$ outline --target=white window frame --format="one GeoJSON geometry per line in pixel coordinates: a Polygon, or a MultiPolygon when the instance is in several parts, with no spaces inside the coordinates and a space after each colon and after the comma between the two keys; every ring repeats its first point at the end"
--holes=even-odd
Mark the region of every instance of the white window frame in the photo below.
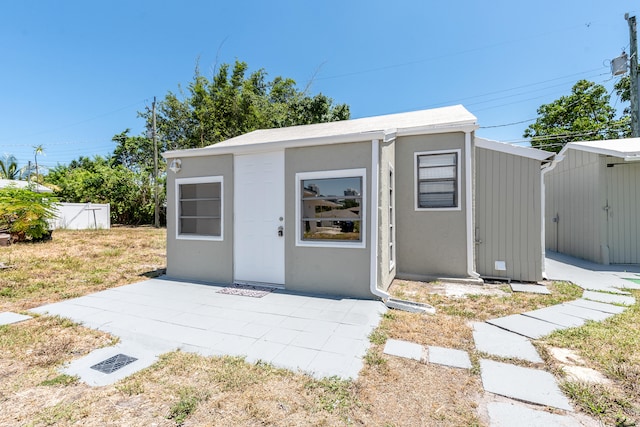
{"type": "Polygon", "coordinates": [[[448,150],[440,150],[416,152],[414,154],[414,207],[415,211],[436,211],[440,212],[445,211],[462,211],[461,202],[461,181],[463,177],[461,175],[461,163],[463,159],[461,157],[461,149],[450,149],[448,150]],[[455,153],[457,154],[456,159],[456,207],[426,208],[419,207],[419,182],[418,178],[419,176],[418,157],[424,155],[450,154],[455,153]]]}
{"type": "Polygon", "coordinates": [[[366,168],[360,168],[356,169],[350,169],[323,171],[307,172],[302,172],[296,173],[295,202],[296,209],[295,210],[296,219],[295,224],[296,242],[296,246],[303,247],[355,248],[366,248],[366,234],[367,236],[366,219],[367,190],[366,183],[366,168]],[[312,179],[354,178],[355,177],[361,178],[362,184],[361,195],[362,195],[360,224],[361,240],[356,242],[351,241],[315,240],[303,240],[301,237],[302,215],[302,194],[301,189],[302,181],[312,179]]]}
{"type": "Polygon", "coordinates": [[[176,229],[175,234],[177,240],[195,240],[220,241],[224,240],[224,187],[223,176],[209,176],[205,177],[180,178],[175,180],[175,215],[176,219],[175,224],[176,229]],[[191,234],[180,234],[180,185],[189,184],[203,184],[206,183],[220,183],[220,236],[197,235],[191,234]]]}

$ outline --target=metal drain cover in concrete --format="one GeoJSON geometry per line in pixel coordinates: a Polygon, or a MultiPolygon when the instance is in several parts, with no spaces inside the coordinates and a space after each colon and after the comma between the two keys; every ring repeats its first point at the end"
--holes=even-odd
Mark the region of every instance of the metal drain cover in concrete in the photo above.
{"type": "Polygon", "coordinates": [[[105,360],[90,367],[90,368],[106,374],[110,374],[119,369],[137,360],[136,358],[122,354],[118,354],[105,360]]]}

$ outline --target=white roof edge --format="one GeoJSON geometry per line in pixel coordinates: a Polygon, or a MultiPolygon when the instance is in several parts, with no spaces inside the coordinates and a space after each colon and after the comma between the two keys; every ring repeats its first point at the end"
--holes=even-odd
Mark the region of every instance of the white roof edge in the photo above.
{"type": "Polygon", "coordinates": [[[188,157],[195,157],[205,155],[216,155],[257,152],[276,151],[286,148],[301,147],[306,146],[369,141],[373,139],[380,139],[384,138],[384,131],[369,132],[340,135],[335,135],[323,137],[309,138],[292,141],[275,141],[267,144],[260,142],[252,144],[240,145],[225,145],[219,146],[216,144],[205,147],[182,150],[177,150],[167,151],[161,155],[165,158],[188,157]]]}
{"type": "Polygon", "coordinates": [[[606,155],[623,159],[631,158],[632,159],[637,158],[640,154],[640,138],[622,138],[620,139],[601,140],[589,141],[576,141],[568,143],[564,146],[560,152],[560,154],[564,154],[567,150],[572,149],[597,154],[606,155]]]}
{"type": "Polygon", "coordinates": [[[516,145],[476,137],[475,142],[477,147],[505,153],[537,160],[542,161],[551,159],[555,154],[555,153],[529,147],[516,146],[516,145]]]}
{"type": "Polygon", "coordinates": [[[390,134],[394,133],[398,136],[404,136],[439,133],[456,132],[473,132],[479,127],[475,122],[468,122],[456,123],[445,125],[432,125],[398,129],[377,130],[368,132],[362,132],[307,138],[302,138],[298,140],[276,141],[265,144],[261,142],[243,145],[224,145],[220,146],[216,144],[205,147],[180,150],[172,150],[161,154],[166,159],[181,157],[195,157],[207,155],[237,154],[255,152],[275,151],[287,148],[303,147],[308,146],[370,141],[375,139],[383,140],[390,134]]]}

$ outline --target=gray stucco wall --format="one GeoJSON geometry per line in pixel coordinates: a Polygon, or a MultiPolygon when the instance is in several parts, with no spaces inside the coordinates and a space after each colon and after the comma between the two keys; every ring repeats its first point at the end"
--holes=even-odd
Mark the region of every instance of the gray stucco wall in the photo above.
{"type": "Polygon", "coordinates": [[[395,148],[396,196],[397,277],[428,279],[436,277],[467,277],[467,267],[466,194],[465,136],[463,132],[454,133],[401,137],[397,139],[395,148]],[[418,152],[460,149],[460,186],[459,203],[462,209],[453,211],[419,211],[415,210],[414,196],[416,191],[416,184],[414,174],[414,153],[418,152]]]}
{"type": "Polygon", "coordinates": [[[387,290],[391,284],[395,276],[397,263],[395,229],[396,225],[392,220],[392,216],[395,216],[395,194],[396,190],[395,167],[395,141],[384,143],[380,143],[379,149],[380,153],[379,162],[380,166],[379,181],[378,233],[378,287],[383,290],[387,290]],[[393,247],[389,246],[391,241],[393,242],[393,247]],[[390,204],[394,208],[390,211],[390,204]],[[390,193],[390,185],[393,191],[390,193]],[[393,227],[389,226],[393,222],[393,227]]]}
{"type": "Polygon", "coordinates": [[[482,148],[476,148],[475,174],[476,178],[476,271],[483,276],[502,277],[525,281],[542,281],[542,240],[541,161],[482,148]],[[495,261],[503,261],[506,265],[506,270],[496,270],[495,261]]]}
{"type": "Polygon", "coordinates": [[[606,231],[606,215],[603,208],[607,201],[602,199],[606,191],[604,187],[604,180],[601,176],[601,168],[598,155],[591,153],[571,149],[566,151],[564,159],[558,163],[552,170],[545,174],[545,237],[547,249],[600,263],[604,260],[601,244],[607,241],[603,235],[606,231]],[[558,217],[558,221],[553,220],[558,217]]]}
{"type": "Polygon", "coordinates": [[[181,159],[182,163],[182,168],[178,174],[169,171],[167,175],[167,276],[177,278],[227,284],[233,282],[233,157],[228,154],[218,156],[186,157],[181,159]],[[176,239],[176,205],[175,182],[176,178],[205,177],[209,176],[223,176],[224,181],[223,194],[224,222],[223,241],[192,240],[176,239]]]}
{"type": "Polygon", "coordinates": [[[293,220],[286,221],[285,230],[285,287],[290,290],[302,292],[331,294],[367,298],[373,298],[370,289],[370,263],[371,237],[370,233],[371,207],[371,141],[357,143],[341,144],[285,149],[285,216],[293,220]],[[296,182],[296,173],[345,169],[366,168],[365,218],[366,248],[314,247],[296,247],[295,222],[296,182]]]}

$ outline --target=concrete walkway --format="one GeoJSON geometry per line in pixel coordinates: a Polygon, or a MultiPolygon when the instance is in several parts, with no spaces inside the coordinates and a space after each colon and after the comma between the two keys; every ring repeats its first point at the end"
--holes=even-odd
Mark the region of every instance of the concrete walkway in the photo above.
{"type": "Polygon", "coordinates": [[[569,281],[581,287],[586,290],[601,291],[624,294],[623,288],[632,289],[640,289],[640,284],[635,283],[627,279],[631,278],[636,279],[640,279],[640,265],[605,265],[597,264],[584,260],[553,252],[547,252],[545,262],[545,270],[548,280],[569,281]]]}
{"type": "Polygon", "coordinates": [[[368,336],[377,326],[386,307],[379,301],[296,294],[276,290],[260,298],[219,293],[224,287],[176,281],[160,278],[120,287],[81,297],[32,309],[35,313],[59,315],[80,323],[88,327],[108,332],[120,338],[119,346],[99,350],[73,363],[65,369],[93,386],[108,384],[154,363],[158,355],[178,349],[207,356],[220,355],[242,356],[252,363],[261,360],[284,368],[306,372],[320,378],[334,375],[345,378],[355,378],[363,365],[362,358],[370,345],[368,336]],[[99,373],[90,367],[120,353],[138,360],[110,374],[99,373]]]}

